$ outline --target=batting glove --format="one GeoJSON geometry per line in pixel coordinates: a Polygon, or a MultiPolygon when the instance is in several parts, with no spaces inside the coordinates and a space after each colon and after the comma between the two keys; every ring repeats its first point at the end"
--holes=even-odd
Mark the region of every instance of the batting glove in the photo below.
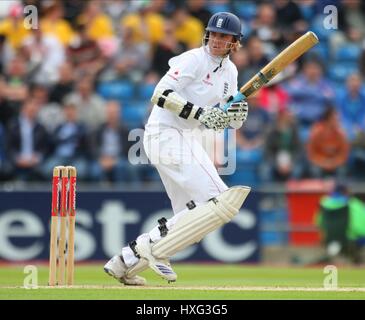
{"type": "Polygon", "coordinates": [[[202,113],[199,118],[199,121],[203,124],[209,129],[212,129],[216,131],[220,131],[228,127],[229,125],[230,120],[226,112],[221,109],[218,107],[212,107],[214,108],[205,109],[202,113]]]}
{"type": "Polygon", "coordinates": [[[230,105],[227,109],[226,111],[230,121],[232,120],[236,120],[244,122],[246,121],[248,114],[248,103],[245,101],[241,101],[239,102],[235,102],[230,105]]]}

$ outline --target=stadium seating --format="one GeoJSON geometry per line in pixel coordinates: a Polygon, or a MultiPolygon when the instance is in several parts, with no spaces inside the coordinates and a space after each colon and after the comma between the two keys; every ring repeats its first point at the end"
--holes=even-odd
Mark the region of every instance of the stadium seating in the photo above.
{"type": "Polygon", "coordinates": [[[327,61],[330,56],[330,51],[328,47],[327,43],[321,43],[321,42],[312,48],[310,53],[313,54],[318,55],[318,57],[323,61],[327,61]]]}
{"type": "Polygon", "coordinates": [[[358,60],[361,52],[361,48],[358,45],[354,44],[347,44],[344,46],[339,48],[335,53],[334,60],[339,63],[344,62],[348,62],[357,63],[358,60]]]}
{"type": "Polygon", "coordinates": [[[151,84],[141,83],[138,87],[137,91],[138,99],[145,100],[150,100],[153,94],[155,88],[155,84],[151,84]]]}
{"type": "Polygon", "coordinates": [[[227,3],[216,3],[212,1],[208,1],[207,3],[207,7],[209,11],[213,14],[220,12],[231,12],[231,9],[229,4],[227,3]]]}
{"type": "Polygon", "coordinates": [[[260,240],[261,244],[265,246],[270,245],[288,245],[288,234],[285,230],[285,225],[286,227],[288,218],[287,216],[287,209],[278,207],[276,208],[269,208],[263,207],[260,211],[260,217],[259,217],[261,228],[260,236],[260,240]]]}
{"type": "Polygon", "coordinates": [[[260,183],[259,170],[259,166],[257,166],[261,163],[262,157],[262,152],[259,150],[250,151],[244,150],[237,150],[237,157],[236,170],[234,174],[228,177],[229,184],[244,184],[252,186],[258,185],[260,183]]]}
{"type": "Polygon", "coordinates": [[[331,80],[337,83],[345,83],[346,80],[349,75],[357,71],[358,67],[356,63],[348,62],[346,63],[344,62],[340,64],[336,63],[331,64],[328,68],[328,75],[330,79],[331,80]]]}
{"type": "Polygon", "coordinates": [[[134,98],[134,95],[135,91],[133,83],[130,82],[125,80],[121,80],[119,81],[114,81],[104,82],[100,83],[97,89],[97,92],[105,99],[109,100],[128,101],[134,98]]]}
{"type": "Polygon", "coordinates": [[[239,1],[235,2],[234,3],[234,8],[237,15],[245,21],[249,20],[249,21],[253,19],[256,15],[257,10],[257,6],[253,1],[237,2],[239,1]]]}
{"type": "Polygon", "coordinates": [[[138,128],[142,128],[145,122],[149,105],[148,101],[143,102],[136,100],[135,100],[128,103],[122,105],[121,118],[123,122],[127,125],[129,129],[138,128]]]}

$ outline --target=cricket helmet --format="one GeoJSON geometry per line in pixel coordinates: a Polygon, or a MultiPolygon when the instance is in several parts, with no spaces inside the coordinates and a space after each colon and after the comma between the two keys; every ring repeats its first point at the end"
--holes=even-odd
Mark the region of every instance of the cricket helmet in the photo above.
{"type": "Polygon", "coordinates": [[[241,22],[239,18],[235,15],[231,13],[227,12],[218,12],[212,16],[209,20],[206,28],[206,32],[216,32],[233,35],[237,41],[241,41],[243,36],[241,30],[241,22]]]}

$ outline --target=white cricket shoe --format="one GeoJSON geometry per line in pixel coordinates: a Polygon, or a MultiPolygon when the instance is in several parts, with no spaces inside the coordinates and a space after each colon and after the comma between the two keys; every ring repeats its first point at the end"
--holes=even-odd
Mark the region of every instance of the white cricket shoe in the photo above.
{"type": "Polygon", "coordinates": [[[117,255],[114,255],[104,266],[104,271],[109,275],[113,277],[120,282],[126,285],[130,285],[141,286],[146,285],[146,279],[142,277],[136,275],[132,277],[128,277],[126,276],[126,272],[127,268],[121,257],[117,255]]]}
{"type": "Polygon", "coordinates": [[[177,275],[172,268],[171,265],[167,259],[162,260],[157,258],[152,255],[151,246],[150,242],[145,239],[137,238],[135,249],[139,255],[147,261],[150,268],[161,277],[169,282],[175,282],[177,278],[177,275]]]}

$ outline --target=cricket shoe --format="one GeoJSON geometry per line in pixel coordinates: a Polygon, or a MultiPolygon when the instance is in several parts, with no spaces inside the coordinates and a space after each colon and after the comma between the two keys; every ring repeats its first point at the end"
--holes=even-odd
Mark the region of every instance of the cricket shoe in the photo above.
{"type": "Polygon", "coordinates": [[[126,272],[127,268],[121,256],[115,255],[104,265],[104,271],[109,275],[113,277],[120,282],[126,285],[128,285],[141,286],[146,285],[146,279],[142,277],[136,275],[132,277],[128,277],[126,276],[126,272]]]}
{"type": "Polygon", "coordinates": [[[171,265],[167,259],[158,259],[152,255],[151,247],[151,243],[145,239],[137,239],[135,247],[136,252],[139,256],[147,261],[150,268],[161,277],[169,282],[175,282],[177,278],[177,275],[172,268],[171,265]]]}

